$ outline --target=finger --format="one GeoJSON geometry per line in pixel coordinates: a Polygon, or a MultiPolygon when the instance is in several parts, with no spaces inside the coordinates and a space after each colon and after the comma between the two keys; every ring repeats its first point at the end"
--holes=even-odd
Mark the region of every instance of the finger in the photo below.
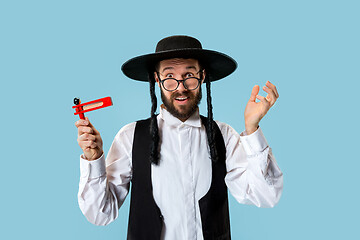
{"type": "Polygon", "coordinates": [[[82,126],[86,126],[90,123],[89,122],[88,120],[83,120],[81,119],[77,121],[76,120],[75,125],[77,127],[82,126]]]}
{"type": "Polygon", "coordinates": [[[256,98],[260,100],[265,106],[269,107],[270,106],[270,102],[266,100],[266,98],[260,95],[256,95],[256,98]]]}
{"type": "Polygon", "coordinates": [[[91,134],[93,133],[93,129],[91,127],[85,126],[81,126],[79,127],[78,128],[78,136],[83,135],[81,134],[87,133],[91,134]]]}
{"type": "Polygon", "coordinates": [[[96,136],[95,134],[95,141],[101,145],[102,145],[102,139],[100,135],[101,134],[97,134],[96,136]]]}
{"type": "Polygon", "coordinates": [[[252,90],[251,95],[249,101],[254,102],[255,102],[256,98],[256,96],[259,92],[260,88],[258,85],[255,85],[252,90]]]}
{"type": "Polygon", "coordinates": [[[97,146],[96,142],[90,141],[81,141],[83,142],[79,142],[79,144],[80,148],[84,150],[85,152],[85,149],[89,148],[90,150],[90,148],[93,149],[97,147],[97,146]]]}
{"type": "Polygon", "coordinates": [[[88,148],[90,148],[86,145],[85,141],[80,141],[82,142],[78,142],[81,149],[84,151],[88,148]]]}
{"type": "Polygon", "coordinates": [[[92,125],[89,119],[87,118],[89,117],[85,117],[85,121],[87,121],[90,127],[91,125],[92,127],[92,125]]]}
{"type": "Polygon", "coordinates": [[[83,134],[78,137],[79,142],[80,141],[96,141],[96,136],[92,134],[86,133],[83,134]]]}
{"type": "Polygon", "coordinates": [[[267,81],[266,86],[273,90],[277,99],[279,96],[276,86],[269,81],[267,81]]]}
{"type": "Polygon", "coordinates": [[[88,118],[89,117],[85,117],[85,121],[87,121],[89,126],[93,128],[94,128],[94,127],[88,118]]]}
{"type": "Polygon", "coordinates": [[[271,106],[276,102],[277,97],[275,95],[274,91],[271,89],[265,86],[264,85],[263,90],[269,94],[266,96],[266,100],[270,102],[271,106]]]}
{"type": "Polygon", "coordinates": [[[85,142],[87,146],[88,147],[92,149],[97,148],[97,146],[98,146],[96,142],[92,141],[87,141],[85,142]]]}
{"type": "Polygon", "coordinates": [[[89,120],[88,117],[85,117],[85,120],[88,121],[89,125],[93,130],[93,131],[96,135],[100,134],[97,130],[92,124],[89,120]]]}

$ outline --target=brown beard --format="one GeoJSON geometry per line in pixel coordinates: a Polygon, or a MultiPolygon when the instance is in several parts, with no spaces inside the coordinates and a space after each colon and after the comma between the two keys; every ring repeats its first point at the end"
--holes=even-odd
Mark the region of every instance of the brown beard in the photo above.
{"type": "Polygon", "coordinates": [[[167,99],[163,93],[164,89],[161,89],[161,98],[163,103],[166,108],[167,111],[177,118],[183,121],[187,120],[197,109],[199,104],[200,104],[202,98],[202,94],[201,85],[199,91],[196,95],[194,93],[190,91],[186,91],[182,93],[175,92],[170,96],[170,100],[167,99]],[[188,106],[180,106],[180,108],[184,111],[180,112],[175,108],[173,102],[177,96],[182,96],[189,97],[190,103],[188,106]]]}

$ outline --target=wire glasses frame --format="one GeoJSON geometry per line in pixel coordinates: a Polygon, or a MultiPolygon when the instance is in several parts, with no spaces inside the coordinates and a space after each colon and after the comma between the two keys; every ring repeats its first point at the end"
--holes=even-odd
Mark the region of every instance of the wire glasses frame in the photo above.
{"type": "MultiPolygon", "coordinates": [[[[201,78],[193,77],[189,77],[182,80],[179,80],[175,78],[166,78],[162,80],[161,81],[159,72],[156,72],[158,76],[158,78],[161,84],[164,89],[170,92],[175,91],[179,86],[181,82],[182,82],[185,88],[186,89],[191,91],[196,89],[199,87],[202,80],[202,76],[200,73],[201,78]],[[175,81],[177,82],[176,86],[174,82],[175,81]]],[[[204,69],[200,69],[196,74],[203,72],[204,69]]]]}

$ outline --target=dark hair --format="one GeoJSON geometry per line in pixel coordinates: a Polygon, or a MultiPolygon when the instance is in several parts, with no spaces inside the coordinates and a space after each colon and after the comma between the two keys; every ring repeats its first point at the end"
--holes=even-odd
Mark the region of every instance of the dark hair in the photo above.
{"type": "Polygon", "coordinates": [[[150,93],[152,105],[151,110],[151,111],[150,134],[152,139],[152,142],[150,148],[150,162],[151,162],[157,165],[159,164],[159,139],[160,141],[159,134],[157,120],[155,113],[157,108],[157,99],[155,93],[155,79],[153,73],[149,73],[149,76],[150,93]]]}
{"type": "Polygon", "coordinates": [[[210,151],[210,155],[213,162],[217,162],[218,160],[218,154],[215,142],[214,125],[215,124],[216,124],[213,120],[213,113],[212,109],[213,109],[212,105],[211,90],[211,82],[209,76],[209,74],[206,74],[205,79],[207,94],[207,108],[208,112],[207,121],[207,127],[206,129],[208,142],[210,151]]]}
{"type": "MultiPolygon", "coordinates": [[[[159,165],[159,154],[160,150],[159,143],[160,142],[159,131],[157,122],[157,118],[155,114],[157,107],[157,100],[155,92],[155,80],[153,72],[149,71],[148,77],[149,81],[150,89],[151,103],[152,101],[151,114],[150,133],[152,141],[150,148],[150,162],[159,165]]],[[[214,126],[213,124],[217,124],[213,120],[212,102],[211,93],[211,84],[208,72],[206,73],[204,82],[206,83],[207,97],[208,120],[206,124],[207,124],[206,131],[210,152],[210,157],[215,163],[218,159],[218,155],[215,143],[214,126]]],[[[154,70],[158,72],[159,66],[159,62],[154,65],[154,70]]],[[[205,66],[199,62],[200,69],[205,66]]]]}

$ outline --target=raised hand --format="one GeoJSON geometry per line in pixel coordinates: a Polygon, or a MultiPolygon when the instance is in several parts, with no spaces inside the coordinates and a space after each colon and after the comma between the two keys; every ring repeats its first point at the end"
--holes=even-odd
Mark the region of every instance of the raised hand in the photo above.
{"type": "Polygon", "coordinates": [[[259,125],[260,120],[264,117],[270,108],[274,105],[276,101],[279,96],[275,85],[267,81],[265,86],[263,86],[263,90],[269,94],[265,97],[258,95],[260,88],[258,85],[255,85],[252,90],[250,98],[246,106],[244,114],[245,120],[245,127],[247,134],[251,134],[251,133],[255,132],[259,125]],[[260,100],[260,102],[256,102],[256,99],[260,100]]]}
{"type": "Polygon", "coordinates": [[[103,143],[100,134],[94,127],[90,122],[88,118],[86,116],[85,120],[78,120],[75,124],[75,125],[78,129],[78,138],[77,140],[79,145],[83,151],[84,153],[85,158],[90,161],[93,160],[98,159],[103,153],[103,143]]]}

